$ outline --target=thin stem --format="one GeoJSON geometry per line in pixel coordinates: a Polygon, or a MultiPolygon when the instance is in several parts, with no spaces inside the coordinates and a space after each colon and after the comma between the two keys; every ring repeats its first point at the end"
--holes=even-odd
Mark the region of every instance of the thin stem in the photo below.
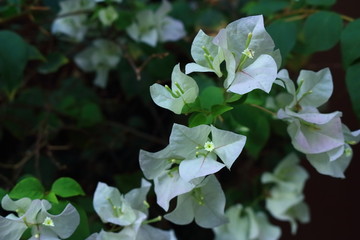
{"type": "Polygon", "coordinates": [[[261,110],[274,116],[276,116],[276,113],[269,110],[261,106],[254,104],[247,104],[253,107],[257,108],[261,110]]]}

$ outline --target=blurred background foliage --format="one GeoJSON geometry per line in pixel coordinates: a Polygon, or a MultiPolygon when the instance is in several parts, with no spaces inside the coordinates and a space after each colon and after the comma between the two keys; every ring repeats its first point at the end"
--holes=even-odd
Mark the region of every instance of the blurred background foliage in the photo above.
{"type": "MultiPolygon", "coordinates": [[[[155,152],[166,145],[171,127],[174,122],[191,125],[210,116],[177,116],[156,106],[150,98],[149,86],[155,82],[164,84],[169,82],[173,66],[179,62],[183,68],[186,63],[191,62],[190,45],[199,28],[210,35],[215,34],[229,23],[241,17],[260,14],[264,15],[266,27],[281,52],[283,60],[282,67],[288,68],[295,77],[302,68],[318,71],[327,65],[327,54],[339,56],[337,62],[330,62],[330,70],[334,70],[335,92],[344,92],[346,100],[338,96],[337,109],[352,114],[346,120],[352,128],[359,127],[360,109],[360,19],[342,12],[340,4],[348,1],[324,0],[215,0],[192,1],[178,0],[171,1],[172,7],[171,16],[182,21],[188,34],[181,41],[161,43],[154,47],[134,41],[127,36],[125,30],[131,23],[136,12],[149,8],[155,9],[161,1],[139,0],[125,0],[116,6],[119,18],[110,26],[91,31],[83,41],[76,43],[62,40],[51,34],[51,25],[57,16],[60,0],[1,0],[0,5],[0,168],[0,197],[11,190],[23,176],[34,176],[41,181],[43,194],[48,194],[54,181],[61,177],[73,177],[81,186],[87,195],[70,197],[72,202],[76,202],[83,219],[88,216],[88,221],[82,221],[80,233],[71,239],[80,239],[88,233],[100,229],[99,220],[94,216],[91,204],[93,191],[100,180],[116,186],[123,192],[139,186],[141,175],[138,162],[139,148],[155,152]],[[115,69],[110,71],[108,85],[103,89],[93,85],[94,73],[83,72],[74,62],[74,56],[99,37],[107,39],[122,38],[122,59],[115,69]],[[353,112],[343,105],[352,106],[353,112]]],[[[234,111],[221,115],[226,121],[218,121],[216,125],[248,135],[246,154],[241,157],[247,161],[237,161],[231,173],[222,173],[218,176],[228,197],[229,205],[236,202],[251,203],[257,195],[256,190],[260,174],[266,169],[272,169],[289,148],[285,125],[251,104],[265,105],[266,95],[259,91],[253,91],[245,100],[248,104],[233,104],[234,111]]],[[[200,100],[212,98],[212,102],[203,101],[208,109],[224,102],[223,95],[209,74],[195,76],[200,88],[200,100]]],[[[211,239],[212,233],[193,224],[185,227],[174,226],[179,239],[189,239],[189,231],[193,239],[211,239]]],[[[152,214],[156,216],[161,210],[155,207],[152,214]]],[[[162,223],[163,227],[169,227],[169,223],[162,223]]],[[[98,6],[111,4],[106,1],[98,6]]],[[[331,110],[336,109],[332,106],[325,106],[331,110]]]]}

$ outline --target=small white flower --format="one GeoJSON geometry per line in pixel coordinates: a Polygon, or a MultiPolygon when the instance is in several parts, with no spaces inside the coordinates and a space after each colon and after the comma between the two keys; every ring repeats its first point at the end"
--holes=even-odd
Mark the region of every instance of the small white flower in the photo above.
{"type": "Polygon", "coordinates": [[[53,221],[50,217],[46,217],[43,223],[42,224],[46,226],[49,226],[54,227],[55,226],[53,221]]]}
{"type": "Polygon", "coordinates": [[[255,51],[251,50],[253,49],[246,48],[242,53],[243,54],[249,58],[253,59],[254,57],[255,51]]]}
{"type": "Polygon", "coordinates": [[[205,150],[209,152],[211,152],[215,149],[215,145],[214,144],[212,141],[207,141],[206,143],[205,141],[204,148],[205,150]]]}

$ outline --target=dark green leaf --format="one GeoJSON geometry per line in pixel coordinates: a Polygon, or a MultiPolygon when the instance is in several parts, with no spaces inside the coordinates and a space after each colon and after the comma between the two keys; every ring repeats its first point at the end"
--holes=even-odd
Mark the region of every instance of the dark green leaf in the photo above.
{"type": "Polygon", "coordinates": [[[52,73],[58,71],[60,67],[61,67],[69,62],[68,58],[62,54],[57,52],[53,52],[48,55],[45,62],[41,65],[39,66],[38,71],[43,74],[47,74],[52,73]]]}
{"type": "Polygon", "coordinates": [[[284,0],[261,0],[257,2],[251,1],[248,3],[246,5],[242,10],[244,12],[249,15],[253,15],[260,14],[267,16],[271,15],[277,12],[278,11],[283,9],[289,5],[288,1],[284,0]]]}
{"type": "Polygon", "coordinates": [[[22,80],[23,76],[23,72],[25,68],[28,58],[28,44],[17,34],[13,32],[5,30],[6,31],[0,31],[0,84],[0,88],[4,89],[8,93],[12,92],[14,89],[18,88],[22,80]]]}
{"type": "Polygon", "coordinates": [[[29,44],[28,47],[28,60],[38,60],[45,61],[46,59],[37,48],[29,44]]]}
{"type": "Polygon", "coordinates": [[[216,105],[212,106],[211,110],[211,114],[215,117],[220,115],[224,113],[233,109],[233,107],[224,105],[216,105]]]}
{"type": "Polygon", "coordinates": [[[212,115],[207,115],[203,113],[195,113],[191,115],[189,119],[189,127],[193,127],[198,126],[204,124],[208,124],[212,123],[214,118],[213,117],[212,115]]]}
{"type": "Polygon", "coordinates": [[[319,6],[330,6],[336,3],[336,0],[306,0],[306,3],[310,5],[319,6]]]}
{"type": "Polygon", "coordinates": [[[78,125],[81,127],[89,127],[94,125],[102,121],[103,120],[103,116],[102,115],[101,110],[98,105],[97,105],[93,103],[88,103],[81,107],[80,114],[78,118],[78,125]]]}
{"type": "Polygon", "coordinates": [[[292,21],[277,20],[271,24],[267,27],[267,30],[273,39],[275,43],[276,48],[279,48],[283,60],[285,60],[288,55],[295,45],[297,36],[298,29],[298,25],[296,22],[292,21]]]}
{"type": "Polygon", "coordinates": [[[341,17],[339,14],[332,12],[322,11],[316,13],[312,15],[305,21],[304,26],[304,44],[308,53],[312,53],[318,51],[322,51],[327,50],[335,46],[335,45],[339,40],[343,24],[341,17]]]}
{"type": "Polygon", "coordinates": [[[63,177],[58,179],[53,183],[51,190],[53,192],[57,195],[64,198],[82,195],[86,195],[85,194],[82,188],[74,179],[67,177],[63,177]]]}
{"type": "Polygon", "coordinates": [[[198,16],[196,23],[197,26],[203,29],[216,29],[221,26],[225,24],[227,20],[226,19],[222,12],[219,11],[214,8],[207,8],[209,9],[204,9],[198,16]]]}
{"type": "Polygon", "coordinates": [[[257,158],[263,148],[266,144],[269,138],[270,134],[270,126],[269,121],[266,115],[260,110],[254,107],[245,104],[237,106],[233,109],[231,113],[232,115],[239,125],[238,130],[246,129],[246,131],[241,132],[248,137],[246,143],[245,148],[250,156],[257,158]]]}
{"type": "Polygon", "coordinates": [[[224,91],[223,89],[218,87],[211,86],[206,88],[200,93],[199,100],[200,98],[201,107],[204,109],[210,110],[212,106],[222,104],[224,103],[224,94],[223,96],[224,91]]]}
{"type": "Polygon", "coordinates": [[[360,62],[356,64],[351,66],[347,69],[346,74],[346,83],[352,104],[353,109],[358,119],[360,120],[360,94],[359,89],[360,91],[360,62]]]}
{"type": "Polygon", "coordinates": [[[15,187],[11,190],[9,194],[10,198],[16,199],[20,199],[26,197],[30,198],[31,199],[42,199],[44,196],[44,188],[40,181],[37,178],[33,177],[29,177],[25,178],[15,185],[15,187]]]}
{"type": "Polygon", "coordinates": [[[353,63],[356,60],[360,58],[360,30],[359,32],[360,26],[360,19],[358,19],[352,22],[351,22],[346,26],[341,35],[341,44],[342,56],[343,62],[346,67],[353,63]]]}

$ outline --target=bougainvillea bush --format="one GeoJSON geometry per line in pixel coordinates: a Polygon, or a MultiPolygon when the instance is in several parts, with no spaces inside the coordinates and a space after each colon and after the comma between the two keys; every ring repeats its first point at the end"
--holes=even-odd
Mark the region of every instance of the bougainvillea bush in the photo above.
{"type": "Polygon", "coordinates": [[[242,240],[280,240],[287,231],[295,237],[302,224],[312,224],[311,205],[307,202],[306,183],[312,180],[310,172],[340,181],[346,177],[346,171],[354,157],[353,151],[360,139],[360,130],[349,128],[343,118],[342,109],[329,108],[330,98],[337,90],[335,82],[345,81],[352,104],[353,114],[359,118],[360,41],[359,20],[333,10],[335,0],[204,1],[94,0],[9,0],[0,2],[0,128],[1,148],[0,197],[1,201],[0,240],[38,239],[45,240],[63,239],[82,240],[166,240],[189,239],[242,240]],[[334,79],[331,66],[316,69],[310,68],[312,56],[325,51],[340,51],[342,68],[347,72],[341,79],[334,79]]]}

